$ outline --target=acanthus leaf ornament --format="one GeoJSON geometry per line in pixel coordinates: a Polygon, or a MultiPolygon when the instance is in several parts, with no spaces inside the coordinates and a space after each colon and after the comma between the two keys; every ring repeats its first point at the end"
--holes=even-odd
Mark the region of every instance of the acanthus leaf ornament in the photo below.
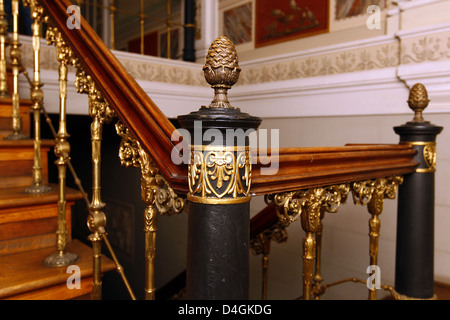
{"type": "Polygon", "coordinates": [[[220,201],[229,203],[247,201],[250,197],[251,175],[251,161],[248,147],[203,146],[205,147],[194,147],[191,153],[191,160],[188,171],[189,193],[188,198],[200,201],[199,198],[205,198],[204,202],[213,201],[220,201]]]}

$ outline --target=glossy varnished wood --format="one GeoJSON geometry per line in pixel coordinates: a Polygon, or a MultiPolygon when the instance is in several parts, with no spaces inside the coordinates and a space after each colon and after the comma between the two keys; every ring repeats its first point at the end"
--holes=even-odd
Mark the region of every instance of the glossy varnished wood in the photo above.
{"type": "MultiPolygon", "coordinates": [[[[55,247],[58,210],[57,206],[58,196],[58,185],[51,185],[53,189],[52,192],[36,195],[24,193],[24,187],[6,188],[0,188],[0,256],[15,253],[48,247],[55,247]]],[[[69,240],[71,235],[71,206],[78,200],[82,199],[82,194],[78,191],[70,188],[66,188],[66,227],[68,231],[69,240]]]]}
{"type": "MultiPolygon", "coordinates": [[[[32,172],[34,157],[34,144],[33,140],[4,140],[0,138],[0,188],[26,187],[32,185],[32,172]]],[[[48,184],[48,153],[55,144],[54,140],[42,140],[41,145],[41,161],[43,184],[48,184]]]]}
{"type": "MultiPolygon", "coordinates": [[[[12,133],[12,98],[0,98],[0,139],[12,133]]],[[[31,121],[30,112],[32,101],[28,99],[20,99],[20,106],[19,108],[22,121],[22,133],[29,137],[30,137],[30,123],[31,121]]]]}
{"type": "Polygon", "coordinates": [[[285,148],[279,150],[278,160],[272,156],[270,165],[278,168],[275,174],[269,175],[261,174],[262,163],[267,163],[268,159],[260,159],[253,152],[253,160],[252,183],[251,192],[256,195],[272,193],[345,183],[394,175],[403,175],[414,171],[418,163],[413,160],[416,151],[409,145],[399,145],[395,144],[383,145],[368,145],[348,145],[340,147],[294,148],[285,148]]]}
{"type": "Polygon", "coordinates": [[[63,37],[78,58],[83,67],[91,76],[121,121],[123,121],[133,134],[141,143],[143,147],[155,161],[164,177],[169,181],[174,189],[183,193],[187,192],[187,165],[179,166],[171,162],[171,152],[175,144],[171,140],[171,135],[176,129],[168,119],[118,60],[84,18],[81,16],[81,29],[68,29],[66,23],[69,16],[67,9],[72,3],[67,0],[56,1],[50,0],[41,0],[40,2],[53,25],[57,26],[63,37]]]}
{"type": "MultiPolygon", "coordinates": [[[[93,272],[92,251],[90,247],[75,239],[68,247],[68,251],[75,253],[81,258],[74,264],[80,268],[82,280],[81,285],[81,289],[68,289],[66,284],[69,277],[73,273],[67,273],[67,267],[54,268],[46,267],[42,264],[44,259],[56,250],[53,248],[47,248],[39,250],[28,251],[23,253],[0,256],[0,299],[70,299],[84,295],[92,290],[92,286],[91,279],[93,272]]],[[[116,269],[114,263],[109,259],[103,256],[102,259],[102,273],[116,269]]]]}

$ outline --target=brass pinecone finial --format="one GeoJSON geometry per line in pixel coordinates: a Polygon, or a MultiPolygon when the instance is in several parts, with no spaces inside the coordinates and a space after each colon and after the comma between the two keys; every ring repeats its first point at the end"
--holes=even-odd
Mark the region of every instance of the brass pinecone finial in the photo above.
{"type": "Polygon", "coordinates": [[[230,39],[224,36],[220,36],[211,44],[206,57],[206,62],[203,68],[205,79],[215,90],[215,97],[209,107],[233,108],[229,103],[227,97],[227,90],[231,88],[238,80],[241,69],[239,69],[237,52],[233,43],[230,39]]]}
{"type": "Polygon", "coordinates": [[[415,112],[414,118],[411,122],[425,122],[424,117],[423,119],[422,111],[427,107],[429,103],[428,94],[426,89],[424,85],[420,83],[416,83],[411,89],[410,92],[408,102],[409,107],[415,112]]]}

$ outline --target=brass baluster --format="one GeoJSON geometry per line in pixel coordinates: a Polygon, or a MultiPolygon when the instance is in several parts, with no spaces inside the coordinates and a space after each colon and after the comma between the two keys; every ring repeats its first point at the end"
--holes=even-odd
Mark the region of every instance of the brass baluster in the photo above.
{"type": "Polygon", "coordinates": [[[68,139],[70,136],[67,131],[66,110],[67,88],[67,82],[68,64],[73,63],[74,58],[71,50],[67,46],[58,30],[50,27],[47,31],[47,42],[56,46],[58,63],[60,63],[58,73],[59,71],[60,92],[59,96],[60,100],[60,110],[59,129],[56,140],[55,153],[57,159],[55,163],[58,167],[59,192],[58,199],[58,212],[57,241],[57,252],[44,260],[44,265],[54,267],[64,266],[76,262],[79,257],[74,253],[67,252],[67,248],[68,240],[66,224],[66,169],[70,152],[70,146],[68,139]]]}
{"type": "Polygon", "coordinates": [[[316,257],[316,235],[321,229],[321,222],[324,212],[336,212],[341,204],[345,202],[350,188],[349,184],[342,184],[326,187],[320,187],[304,190],[287,192],[266,196],[265,200],[267,204],[275,204],[280,210],[280,219],[291,222],[300,219],[302,227],[306,234],[302,241],[303,245],[303,255],[302,253],[303,267],[302,279],[303,283],[303,299],[308,300],[314,298],[314,264],[316,257]]]}
{"type": "Polygon", "coordinates": [[[4,0],[0,0],[0,98],[10,97],[7,80],[7,75],[6,52],[6,43],[8,28],[8,22],[6,18],[6,15],[4,7],[4,0]]]}
{"type": "Polygon", "coordinates": [[[25,193],[44,193],[53,190],[50,186],[42,184],[43,178],[42,173],[41,150],[41,125],[40,118],[43,102],[43,92],[41,88],[43,85],[40,80],[40,44],[41,24],[45,18],[43,15],[43,9],[37,4],[35,0],[28,0],[23,3],[30,8],[32,17],[34,21],[32,25],[33,35],[34,68],[33,81],[31,84],[31,90],[30,95],[33,103],[31,109],[33,110],[34,124],[34,162],[32,170],[32,179],[33,177],[32,185],[25,189],[25,193]]]}
{"type": "Polygon", "coordinates": [[[184,199],[180,198],[168,184],[166,180],[159,174],[159,170],[156,166],[153,160],[132,135],[123,123],[119,121],[116,125],[117,134],[122,138],[119,150],[119,157],[122,165],[126,167],[137,167],[141,169],[141,197],[146,206],[144,213],[145,251],[145,300],[155,300],[155,267],[157,220],[158,212],[161,214],[168,214],[179,213],[183,211],[185,204],[184,199]]]}
{"type": "MultiPolygon", "coordinates": [[[[366,204],[371,217],[369,221],[369,247],[370,265],[377,265],[378,261],[378,241],[380,233],[380,223],[379,216],[383,210],[383,206],[384,198],[394,199],[397,191],[397,187],[403,182],[403,177],[398,176],[387,178],[381,178],[353,183],[352,188],[354,203],[362,205],[366,204]]],[[[369,300],[377,300],[377,287],[369,288],[369,300]]]]}
{"type": "Polygon", "coordinates": [[[21,133],[22,129],[22,119],[20,114],[19,81],[18,79],[20,71],[20,65],[21,55],[20,45],[18,37],[19,11],[19,0],[11,0],[12,9],[13,23],[13,28],[10,53],[12,70],[13,74],[13,82],[12,105],[12,127],[13,133],[4,138],[10,140],[20,140],[29,138],[25,134],[21,133]]]}
{"type": "MultiPolygon", "coordinates": [[[[93,165],[93,195],[90,203],[87,196],[83,191],[85,201],[88,208],[89,214],[87,224],[91,232],[89,239],[93,245],[93,265],[94,271],[92,299],[97,300],[101,299],[101,290],[102,286],[101,273],[101,241],[103,240],[107,247],[116,266],[116,270],[120,275],[132,300],[137,300],[126,277],[123,268],[120,264],[108,239],[105,227],[106,225],[106,216],[102,210],[105,206],[101,199],[101,173],[101,151],[102,129],[103,123],[110,123],[114,116],[114,112],[95,85],[93,79],[84,71],[80,65],[77,65],[76,78],[75,85],[78,93],[84,93],[88,94],[89,106],[89,113],[93,119],[91,126],[92,159],[93,165]]],[[[79,188],[82,188],[80,184],[79,188]]]]}
{"type": "Polygon", "coordinates": [[[269,258],[272,240],[281,243],[287,241],[288,235],[286,229],[289,223],[281,221],[273,226],[257,235],[254,239],[251,239],[250,244],[251,249],[253,254],[257,255],[262,254],[262,285],[261,296],[262,300],[267,300],[268,292],[268,280],[269,258]]]}
{"type": "Polygon", "coordinates": [[[321,272],[321,256],[322,242],[323,226],[322,222],[325,214],[325,212],[321,212],[320,220],[321,220],[319,226],[315,235],[316,245],[316,251],[315,268],[313,282],[313,295],[315,299],[320,299],[320,295],[323,294],[322,286],[323,278],[321,272]]]}
{"type": "Polygon", "coordinates": [[[102,296],[101,259],[102,255],[101,250],[101,246],[103,237],[106,233],[105,229],[106,223],[106,216],[103,210],[106,205],[101,199],[101,148],[103,125],[105,123],[110,123],[114,116],[114,111],[104,99],[101,93],[96,87],[91,77],[84,72],[80,65],[77,65],[76,86],[79,93],[88,93],[89,113],[93,120],[91,124],[92,172],[92,199],[88,206],[89,207],[88,226],[91,233],[88,238],[92,242],[93,254],[93,270],[94,268],[92,300],[100,300],[102,296]]]}
{"type": "Polygon", "coordinates": [[[93,169],[93,177],[92,198],[90,207],[92,211],[90,215],[94,224],[89,223],[92,233],[89,237],[93,244],[94,254],[94,268],[93,293],[92,297],[97,300],[101,299],[101,289],[102,285],[101,278],[101,240],[102,236],[105,232],[104,226],[106,225],[106,217],[103,211],[105,204],[101,199],[101,152],[102,128],[104,123],[109,123],[114,116],[114,113],[95,86],[91,84],[89,95],[89,112],[93,120],[91,127],[92,159],[93,169]]]}

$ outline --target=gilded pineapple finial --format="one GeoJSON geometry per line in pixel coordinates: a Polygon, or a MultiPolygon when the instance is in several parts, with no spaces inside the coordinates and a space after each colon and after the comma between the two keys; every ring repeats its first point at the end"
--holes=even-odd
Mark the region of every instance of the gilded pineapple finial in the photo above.
{"type": "Polygon", "coordinates": [[[209,108],[233,108],[230,104],[227,97],[227,90],[231,88],[238,80],[241,69],[239,68],[237,52],[233,43],[230,39],[224,36],[220,36],[212,43],[208,51],[205,65],[203,68],[205,79],[215,91],[214,99],[209,106],[209,108]]]}
{"type": "Polygon", "coordinates": [[[430,100],[428,98],[428,94],[426,89],[424,85],[420,83],[416,83],[411,89],[410,92],[408,102],[409,107],[415,112],[414,118],[411,122],[426,122],[423,117],[422,112],[428,105],[430,100]]]}

